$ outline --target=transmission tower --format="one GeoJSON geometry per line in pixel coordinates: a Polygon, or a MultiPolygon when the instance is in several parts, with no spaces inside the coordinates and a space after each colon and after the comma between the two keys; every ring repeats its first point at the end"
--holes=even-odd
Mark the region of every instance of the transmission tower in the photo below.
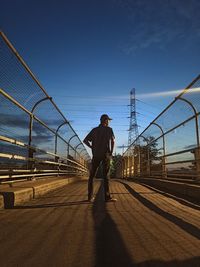
{"type": "Polygon", "coordinates": [[[130,92],[130,118],[129,116],[130,120],[129,134],[128,141],[128,145],[129,147],[138,136],[139,135],[138,130],[138,126],[136,116],[136,103],[135,92],[135,88],[133,88],[130,92]]]}

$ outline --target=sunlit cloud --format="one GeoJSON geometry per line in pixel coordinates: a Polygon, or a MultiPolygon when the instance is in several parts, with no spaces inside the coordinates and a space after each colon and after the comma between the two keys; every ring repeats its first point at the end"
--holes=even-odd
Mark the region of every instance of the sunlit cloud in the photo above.
{"type": "MultiPolygon", "coordinates": [[[[129,93],[126,94],[122,95],[118,95],[100,96],[94,96],[90,95],[89,97],[79,96],[79,97],[83,102],[87,101],[88,105],[90,104],[90,100],[93,104],[101,102],[101,104],[106,102],[110,103],[110,101],[124,100],[129,101],[130,97],[129,93]]],[[[136,99],[143,99],[165,97],[170,97],[177,96],[183,92],[185,90],[183,89],[178,89],[176,90],[172,90],[162,91],[147,93],[136,93],[136,99]]],[[[185,93],[189,94],[198,93],[200,92],[200,87],[195,87],[197,88],[192,88],[188,89],[185,93]]],[[[67,98],[75,98],[78,96],[70,96],[67,98]]]]}
{"type": "MultiPolygon", "coordinates": [[[[142,98],[151,98],[172,96],[177,96],[183,92],[183,89],[179,89],[181,90],[173,90],[158,92],[147,93],[141,94],[137,94],[137,97],[142,98]]],[[[196,87],[198,88],[192,88],[188,90],[187,89],[187,94],[196,93],[200,92],[200,87],[196,87]]]]}
{"type": "MultiPolygon", "coordinates": [[[[161,91],[159,92],[146,93],[136,94],[136,99],[151,98],[168,97],[173,96],[177,96],[183,92],[185,90],[183,89],[178,89],[176,90],[161,91]]],[[[131,97],[128,94],[127,95],[123,95],[109,96],[105,99],[110,100],[127,100],[131,97]]],[[[187,94],[199,93],[200,91],[200,87],[195,87],[197,88],[191,88],[186,91],[187,94]]]]}

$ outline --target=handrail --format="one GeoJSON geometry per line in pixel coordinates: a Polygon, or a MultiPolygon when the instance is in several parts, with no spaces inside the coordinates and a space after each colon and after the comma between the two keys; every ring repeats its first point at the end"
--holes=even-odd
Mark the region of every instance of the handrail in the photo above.
{"type": "Polygon", "coordinates": [[[128,173],[128,167],[135,169],[134,162],[135,160],[134,155],[132,156],[134,160],[133,162],[129,160],[131,164],[126,164],[126,161],[128,161],[127,154],[130,157],[129,151],[135,151],[135,147],[139,149],[143,149],[144,153],[150,153],[150,160],[144,157],[143,162],[140,163],[139,166],[143,173],[142,175],[145,175],[144,170],[148,173],[147,169],[149,161],[151,165],[151,172],[161,174],[161,165],[162,169],[163,178],[167,178],[167,171],[171,174],[171,170],[178,171],[184,174],[184,172],[196,172],[196,176],[200,181],[200,150],[199,129],[199,125],[200,105],[193,103],[192,98],[187,99],[186,93],[193,92],[193,91],[198,92],[198,95],[195,95],[195,100],[200,97],[200,93],[195,88],[192,92],[192,86],[193,88],[197,82],[197,88],[200,80],[200,75],[198,75],[165,109],[151,122],[133,142],[127,149],[124,153],[123,156],[125,162],[122,167],[122,172],[126,174],[128,173]],[[167,111],[167,115],[170,115],[171,107],[176,107],[177,101],[181,101],[186,103],[191,109],[191,114],[187,115],[187,117],[182,118],[177,108],[177,116],[178,120],[175,127],[173,123],[168,122],[169,126],[164,130],[164,125],[162,122],[162,117],[167,111]],[[193,152],[194,160],[188,154],[182,159],[177,157],[172,160],[174,161],[170,161],[169,157],[172,156],[180,155],[187,152],[193,152]],[[178,133],[179,140],[177,140],[182,146],[174,152],[173,146],[172,142],[176,143],[176,133],[178,133]],[[138,144],[137,140],[142,137],[146,142],[150,137],[150,141],[145,145],[138,144]],[[181,129],[184,132],[185,144],[181,137],[181,131],[177,132],[182,126],[189,126],[181,129]],[[154,132],[152,125],[156,126],[160,129],[160,133],[154,132]],[[161,146],[163,150],[163,154],[159,157],[158,152],[161,146]],[[168,168],[170,164],[177,164],[177,166],[168,168]],[[191,142],[187,144],[187,138],[191,142]],[[173,133],[175,137],[174,140],[172,139],[173,133]],[[168,159],[168,162],[165,162],[165,159],[168,159]],[[187,149],[190,145],[192,147],[187,149]]]}
{"type": "MultiPolygon", "coordinates": [[[[40,149],[39,148],[27,145],[24,143],[15,139],[7,138],[9,137],[0,136],[0,140],[3,141],[14,144],[24,147],[31,148],[39,152],[42,152],[49,155],[54,156],[58,156],[58,155],[44,150],[40,149]]],[[[60,156],[59,157],[59,158],[76,164],[76,165],[83,166],[83,165],[66,157],[60,156]]],[[[25,158],[28,159],[32,161],[36,160],[31,158],[25,158]]],[[[1,154],[4,154],[2,153],[0,153],[0,156],[1,158],[1,154]]],[[[20,155],[19,156],[20,158],[20,155]]]]}
{"type": "Polygon", "coordinates": [[[0,140],[1,144],[0,155],[0,180],[6,177],[14,179],[16,175],[22,178],[33,175],[57,175],[71,173],[78,175],[86,174],[88,172],[87,163],[90,157],[82,142],[74,130],[71,125],[49,95],[11,43],[7,38],[4,33],[0,31],[0,38],[1,46],[0,69],[5,70],[6,77],[3,74],[0,78],[0,95],[3,100],[3,104],[0,113],[3,119],[0,131],[0,140]],[[51,116],[51,121],[42,110],[44,100],[50,113],[46,113],[51,116]],[[61,132],[59,134],[59,128],[66,124],[67,136],[61,132]],[[71,144],[67,140],[75,135],[77,139],[71,144]],[[9,68],[7,64],[12,64],[12,71],[7,72],[9,68]],[[4,103],[8,104],[11,109],[4,109],[4,103]],[[84,147],[77,152],[77,144],[84,147]],[[59,140],[62,146],[57,146],[59,140]],[[9,61],[5,60],[9,57],[9,61]],[[16,135],[20,135],[19,139],[16,135]],[[37,114],[35,111],[37,107],[37,114]],[[15,169],[18,169],[16,173],[15,169]]]}
{"type": "MultiPolygon", "coordinates": [[[[74,151],[74,148],[69,144],[69,140],[68,142],[64,139],[55,131],[49,127],[42,121],[36,116],[24,107],[17,101],[11,96],[6,93],[1,87],[0,89],[0,93],[14,104],[24,111],[30,116],[33,118],[42,125],[50,131],[56,136],[56,135],[72,148],[74,151]]],[[[78,138],[77,134],[76,134],[70,138],[70,140],[74,137],[76,136],[78,138]]]]}

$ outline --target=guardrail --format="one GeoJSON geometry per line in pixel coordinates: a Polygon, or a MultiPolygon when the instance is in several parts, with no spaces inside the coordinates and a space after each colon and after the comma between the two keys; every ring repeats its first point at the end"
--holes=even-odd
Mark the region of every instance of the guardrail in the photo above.
{"type": "Polygon", "coordinates": [[[39,177],[57,175],[86,175],[88,171],[88,164],[91,159],[82,142],[68,121],[45,90],[4,34],[0,31],[0,182],[3,182],[20,179],[31,179],[34,177],[39,177]]]}
{"type": "Polygon", "coordinates": [[[195,79],[162,111],[148,126],[128,148],[123,155],[123,159],[118,170],[118,176],[129,177],[148,177],[153,176],[165,178],[173,177],[188,178],[196,180],[200,180],[200,143],[199,136],[200,92],[200,75],[195,79]]]}

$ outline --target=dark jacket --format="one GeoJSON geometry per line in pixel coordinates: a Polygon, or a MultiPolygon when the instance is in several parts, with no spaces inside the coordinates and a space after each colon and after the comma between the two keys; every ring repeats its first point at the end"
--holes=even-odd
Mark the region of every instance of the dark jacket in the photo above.
{"type": "Polygon", "coordinates": [[[92,151],[93,157],[100,158],[105,157],[105,155],[111,153],[111,140],[115,138],[114,135],[112,128],[107,126],[103,126],[101,123],[98,127],[92,129],[88,135],[86,136],[84,140],[91,142],[92,146],[92,151]]]}

